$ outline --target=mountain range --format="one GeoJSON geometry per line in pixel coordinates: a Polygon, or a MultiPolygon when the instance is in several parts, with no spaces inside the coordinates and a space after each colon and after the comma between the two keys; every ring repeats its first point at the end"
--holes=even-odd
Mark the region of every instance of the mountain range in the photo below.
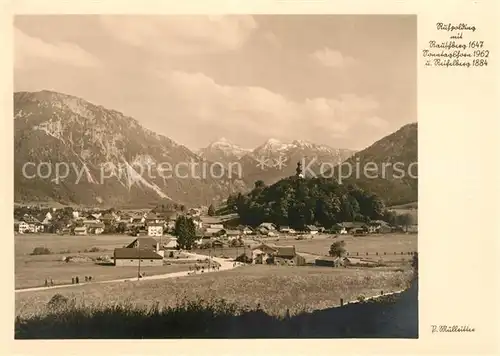
{"type": "MultiPolygon", "coordinates": [[[[142,206],[166,200],[189,205],[203,205],[223,200],[231,193],[248,191],[258,179],[270,184],[295,173],[296,163],[302,160],[316,161],[310,167],[316,169],[323,162],[337,164],[353,157],[368,157],[367,153],[329,147],[301,140],[287,142],[271,139],[253,149],[242,148],[226,139],[222,138],[195,152],[166,137],[141,126],[138,121],[119,112],[96,105],[77,97],[51,91],[14,92],[14,185],[16,202],[40,202],[55,201],[66,204],[109,206],[142,206]],[[210,177],[210,166],[214,167],[221,178],[210,177]]],[[[376,155],[391,155],[391,147],[406,151],[404,145],[394,143],[375,150],[376,155]]],[[[389,140],[410,141],[395,136],[389,140]]],[[[416,136],[416,131],[406,134],[416,136]]]]}
{"type": "Polygon", "coordinates": [[[418,201],[418,123],[412,123],[404,126],[395,132],[379,140],[370,146],[355,154],[340,165],[334,168],[333,177],[337,179],[341,178],[343,184],[355,184],[361,188],[372,192],[383,198],[387,205],[397,205],[418,201]]]}

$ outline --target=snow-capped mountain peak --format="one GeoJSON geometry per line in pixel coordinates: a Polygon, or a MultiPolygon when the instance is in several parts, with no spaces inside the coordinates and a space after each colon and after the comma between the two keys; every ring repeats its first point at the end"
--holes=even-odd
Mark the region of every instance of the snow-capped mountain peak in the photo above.
{"type": "Polygon", "coordinates": [[[279,140],[274,138],[270,138],[263,144],[255,149],[254,153],[264,152],[262,151],[271,152],[279,152],[284,151],[291,147],[291,144],[287,143],[284,143],[279,140]]]}
{"type": "Polygon", "coordinates": [[[233,159],[238,159],[252,150],[245,149],[233,143],[225,137],[222,137],[211,143],[205,148],[199,149],[198,154],[202,157],[212,161],[224,161],[229,158],[233,159]]]}

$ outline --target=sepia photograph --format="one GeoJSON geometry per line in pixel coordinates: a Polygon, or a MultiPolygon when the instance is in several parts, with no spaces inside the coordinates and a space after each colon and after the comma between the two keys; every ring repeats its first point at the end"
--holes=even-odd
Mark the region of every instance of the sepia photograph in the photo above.
{"type": "Polygon", "coordinates": [[[97,15],[61,15],[15,15],[13,24],[14,72],[13,112],[14,140],[14,184],[13,233],[15,249],[15,339],[111,339],[380,338],[419,339],[418,232],[417,15],[97,15]]]}

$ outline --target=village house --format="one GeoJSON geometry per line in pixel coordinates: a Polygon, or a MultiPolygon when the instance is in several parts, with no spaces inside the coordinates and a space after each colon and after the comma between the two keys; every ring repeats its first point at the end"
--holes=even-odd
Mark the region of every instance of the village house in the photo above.
{"type": "Polygon", "coordinates": [[[193,217],[200,216],[201,214],[201,209],[192,208],[188,210],[188,215],[193,216],[193,217]]]}
{"type": "Polygon", "coordinates": [[[14,220],[14,231],[19,232],[17,233],[23,234],[29,232],[29,226],[25,221],[19,220],[14,220]]]}
{"type": "Polygon", "coordinates": [[[405,231],[409,233],[418,233],[418,225],[416,224],[412,224],[414,225],[410,225],[406,227],[405,231]]]}
{"type": "Polygon", "coordinates": [[[192,220],[196,228],[199,229],[203,228],[203,223],[202,219],[198,216],[197,216],[193,218],[192,219],[192,220]]]}
{"type": "Polygon", "coordinates": [[[25,214],[22,220],[28,225],[28,231],[24,231],[27,232],[32,233],[36,233],[43,232],[44,230],[44,225],[36,218],[31,215],[27,214],[25,214]]]}
{"type": "MultiPolygon", "coordinates": [[[[222,228],[219,227],[213,228],[212,225],[210,227],[206,228],[204,232],[204,236],[220,236],[225,235],[226,231],[222,228]]],[[[218,225],[221,226],[223,225],[218,225]]]]}
{"type": "Polygon", "coordinates": [[[166,242],[164,243],[162,247],[166,250],[176,250],[178,246],[177,238],[172,236],[170,236],[166,238],[166,242]]]}
{"type": "Polygon", "coordinates": [[[211,246],[214,248],[221,248],[225,245],[224,244],[221,240],[217,239],[213,239],[212,241],[211,239],[211,246]]]}
{"type": "Polygon", "coordinates": [[[149,249],[137,248],[118,248],[114,250],[114,266],[138,266],[140,262],[141,266],[163,266],[163,257],[159,254],[154,251],[149,249]]]}
{"type": "Polygon", "coordinates": [[[121,213],[118,219],[120,222],[129,223],[132,216],[130,214],[126,213],[121,213]]]}
{"type": "Polygon", "coordinates": [[[296,231],[292,228],[291,228],[288,226],[283,226],[281,227],[280,227],[279,231],[286,234],[292,234],[290,235],[296,234],[296,231]]]}
{"type": "Polygon", "coordinates": [[[280,232],[284,233],[288,233],[291,231],[289,230],[293,230],[288,226],[281,226],[279,229],[280,232]]]}
{"type": "Polygon", "coordinates": [[[302,256],[296,254],[295,246],[279,246],[267,244],[261,244],[252,248],[252,262],[255,264],[265,264],[288,265],[305,265],[305,258],[302,256]]]}
{"type": "Polygon", "coordinates": [[[84,221],[89,221],[100,222],[100,218],[101,214],[97,214],[93,213],[95,214],[90,214],[86,215],[84,221]]]}
{"type": "Polygon", "coordinates": [[[145,219],[144,215],[140,214],[135,214],[130,217],[130,223],[135,224],[143,224],[145,223],[145,219]]]}
{"type": "Polygon", "coordinates": [[[339,225],[344,228],[348,234],[358,234],[362,232],[360,231],[368,232],[368,229],[366,224],[362,222],[343,222],[339,225]]]}
{"type": "Polygon", "coordinates": [[[163,223],[150,223],[147,225],[148,235],[149,236],[161,236],[163,235],[164,225],[163,223]]]}
{"type": "Polygon", "coordinates": [[[150,212],[145,217],[145,222],[146,226],[150,225],[151,224],[157,224],[161,223],[162,224],[165,222],[163,218],[154,213],[150,212]]]}
{"type": "Polygon", "coordinates": [[[87,229],[87,232],[90,234],[100,235],[101,234],[104,232],[104,227],[105,227],[104,223],[103,223],[99,221],[85,220],[83,223],[83,227],[84,225],[87,229]]]}
{"type": "Polygon", "coordinates": [[[240,231],[245,235],[249,235],[253,233],[253,229],[247,226],[244,226],[240,228],[240,231]]]}
{"type": "Polygon", "coordinates": [[[228,239],[228,240],[232,240],[239,239],[240,238],[242,233],[238,230],[226,230],[226,235],[228,239]]]}
{"type": "Polygon", "coordinates": [[[210,223],[209,228],[214,229],[224,229],[224,228],[223,224],[211,224],[210,223]]]}
{"type": "Polygon", "coordinates": [[[272,223],[266,222],[262,222],[258,227],[259,230],[264,229],[268,230],[269,231],[276,231],[276,225],[272,223]]]}
{"type": "Polygon", "coordinates": [[[347,234],[347,228],[341,223],[337,223],[330,229],[329,230],[330,233],[341,234],[347,234]]]}
{"type": "Polygon", "coordinates": [[[175,221],[168,221],[167,223],[166,221],[166,225],[165,223],[167,229],[169,230],[173,230],[175,227],[175,221]]]}
{"type": "Polygon", "coordinates": [[[112,225],[116,220],[115,216],[114,215],[110,213],[106,213],[99,219],[106,225],[112,225]]]}
{"type": "MultiPolygon", "coordinates": [[[[274,263],[278,265],[296,265],[296,257],[297,257],[296,253],[295,246],[276,246],[276,251],[274,255],[274,263]]],[[[304,263],[305,265],[305,260],[304,263]]]]}
{"type": "Polygon", "coordinates": [[[311,235],[313,235],[318,234],[319,230],[315,225],[307,225],[305,230],[311,235]]]}
{"type": "Polygon", "coordinates": [[[85,226],[81,226],[79,227],[75,227],[74,230],[74,234],[77,235],[86,235],[88,234],[87,227],[85,226]]]}
{"type": "Polygon", "coordinates": [[[265,244],[261,244],[252,248],[252,263],[255,264],[264,264],[273,263],[274,254],[276,253],[276,249],[273,247],[269,245],[265,244]]]}
{"type": "Polygon", "coordinates": [[[373,220],[375,221],[371,221],[368,225],[368,231],[371,233],[388,233],[392,232],[392,228],[391,227],[387,222],[380,220],[373,220]]]}

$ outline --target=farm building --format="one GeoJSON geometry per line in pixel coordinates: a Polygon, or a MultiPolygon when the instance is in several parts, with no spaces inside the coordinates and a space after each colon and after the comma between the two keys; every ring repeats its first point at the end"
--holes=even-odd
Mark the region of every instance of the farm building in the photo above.
{"type": "Polygon", "coordinates": [[[307,225],[306,228],[306,232],[307,232],[312,235],[318,234],[319,230],[315,225],[307,225]]]}
{"type": "Polygon", "coordinates": [[[410,225],[406,228],[406,232],[411,233],[418,233],[418,225],[414,224],[415,225],[410,225]]]}
{"type": "Polygon", "coordinates": [[[226,234],[228,238],[228,239],[233,240],[231,239],[236,239],[240,238],[242,233],[238,230],[226,230],[226,234]]]}
{"type": "Polygon", "coordinates": [[[253,233],[253,229],[247,226],[246,226],[242,228],[241,227],[241,232],[245,235],[249,235],[253,233]]]}
{"type": "Polygon", "coordinates": [[[116,220],[116,218],[113,214],[109,213],[107,213],[100,217],[100,221],[104,223],[105,224],[109,225],[113,224],[116,220]]]}
{"type": "Polygon", "coordinates": [[[365,230],[367,233],[368,229],[365,223],[359,222],[343,222],[338,225],[342,228],[344,228],[347,233],[352,234],[358,229],[365,230]]]}
{"type": "Polygon", "coordinates": [[[126,248],[133,249],[137,249],[137,248],[150,250],[155,251],[159,251],[159,244],[154,238],[150,237],[140,237],[131,242],[128,246],[127,244],[126,248]]]}
{"type": "Polygon", "coordinates": [[[169,237],[163,245],[163,248],[167,250],[172,250],[177,249],[178,245],[177,240],[177,238],[173,237],[170,238],[169,237]]]}
{"type": "Polygon", "coordinates": [[[360,236],[368,234],[369,231],[367,229],[363,228],[355,228],[351,230],[350,229],[350,233],[354,235],[355,236],[360,236]]]}
{"type": "Polygon", "coordinates": [[[295,246],[278,246],[265,244],[261,244],[252,248],[252,259],[254,264],[265,264],[292,265],[305,265],[305,258],[302,256],[296,254],[295,246]]]}
{"type": "Polygon", "coordinates": [[[381,220],[372,220],[368,225],[368,231],[371,233],[388,233],[392,231],[392,229],[390,225],[386,222],[381,220]]]}
{"type": "Polygon", "coordinates": [[[138,266],[140,261],[141,266],[163,266],[163,257],[152,250],[139,248],[118,248],[114,250],[114,266],[138,266]]]}
{"type": "Polygon", "coordinates": [[[290,233],[292,229],[288,226],[281,226],[279,230],[280,232],[285,233],[290,233]]]}
{"type": "MultiPolygon", "coordinates": [[[[226,232],[223,228],[215,227],[209,227],[205,229],[204,234],[206,236],[221,236],[226,234],[226,232]]],[[[220,226],[222,226],[221,224],[220,226]]]]}
{"type": "Polygon", "coordinates": [[[255,246],[252,250],[252,260],[254,264],[266,264],[268,260],[272,260],[276,251],[276,249],[272,246],[265,244],[261,244],[257,246],[255,246]]]}
{"type": "MultiPolygon", "coordinates": [[[[276,246],[276,251],[274,255],[274,263],[280,265],[286,265],[284,264],[292,265],[296,265],[297,263],[297,257],[295,249],[295,246],[276,246]]],[[[301,260],[304,260],[301,264],[305,266],[305,259],[302,256],[301,260]]]]}
{"type": "Polygon", "coordinates": [[[344,257],[343,260],[344,265],[349,266],[372,266],[376,263],[373,261],[371,261],[358,258],[348,257],[344,257]]]}
{"type": "Polygon", "coordinates": [[[148,225],[156,223],[160,223],[164,222],[164,219],[160,218],[157,214],[150,212],[145,217],[145,221],[146,225],[148,225]]]}
{"type": "Polygon", "coordinates": [[[163,235],[163,231],[164,227],[163,223],[148,223],[147,227],[148,235],[149,236],[158,236],[158,237],[163,235]]]}
{"type": "Polygon", "coordinates": [[[94,220],[85,220],[83,223],[86,228],[87,228],[87,232],[91,234],[95,234],[98,235],[103,233],[105,225],[102,222],[94,220]]]}
{"type": "Polygon", "coordinates": [[[341,258],[335,257],[320,257],[315,260],[315,265],[317,266],[330,267],[338,267],[344,264],[341,258]]]}
{"type": "Polygon", "coordinates": [[[262,232],[263,229],[267,230],[268,232],[271,231],[276,231],[276,225],[272,223],[267,222],[263,222],[258,226],[258,230],[262,232]]]}

